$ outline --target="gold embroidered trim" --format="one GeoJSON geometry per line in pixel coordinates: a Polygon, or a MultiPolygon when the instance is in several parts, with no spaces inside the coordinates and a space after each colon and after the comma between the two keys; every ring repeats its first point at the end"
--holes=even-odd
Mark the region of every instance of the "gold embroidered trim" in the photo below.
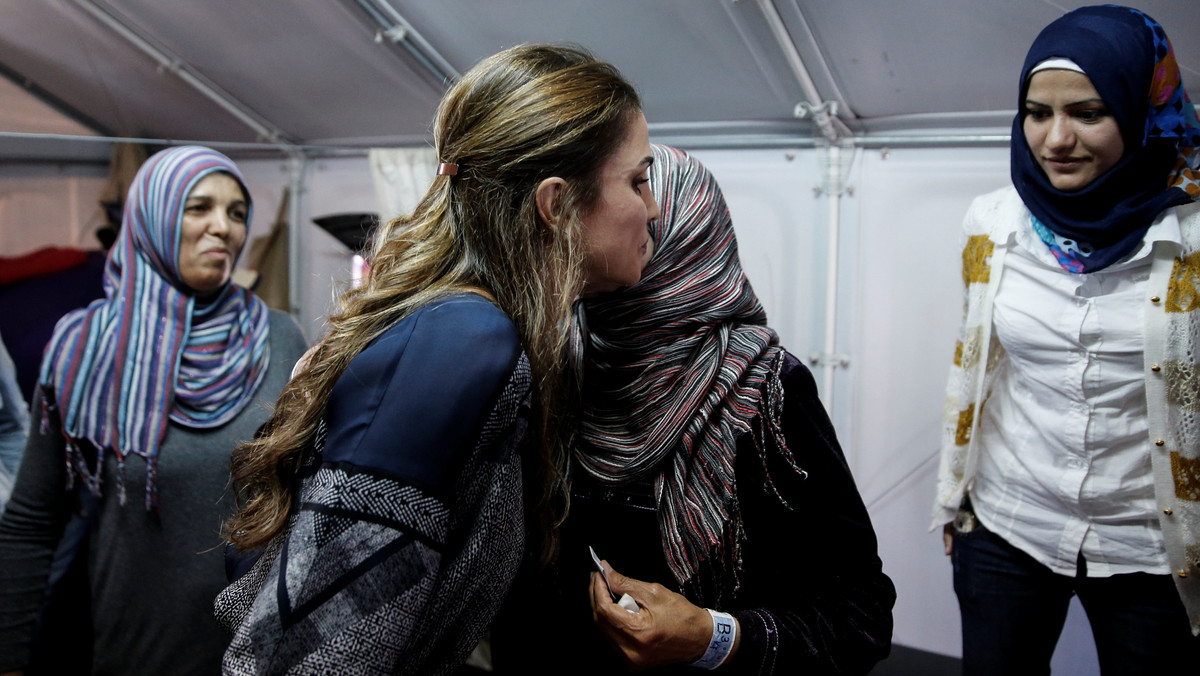
{"type": "Polygon", "coordinates": [[[1169,312],[1178,313],[1190,312],[1200,308],[1200,250],[1176,260],[1169,279],[1166,305],[1165,310],[1169,312]]]}
{"type": "Polygon", "coordinates": [[[994,245],[987,235],[975,235],[969,237],[962,254],[963,258],[963,279],[965,286],[974,283],[988,283],[990,273],[990,258],[994,249],[994,245]]]}
{"type": "MultiPolygon", "coordinates": [[[[956,345],[955,364],[967,371],[975,369],[980,359],[984,327],[980,326],[966,328],[964,340],[956,345]]],[[[989,357],[989,362],[993,361],[989,357]]]]}
{"type": "Polygon", "coordinates": [[[959,446],[964,446],[968,444],[970,440],[973,425],[974,407],[972,406],[959,412],[955,436],[955,444],[959,446]]]}
{"type": "Polygon", "coordinates": [[[1194,459],[1184,457],[1174,450],[1171,454],[1171,471],[1174,481],[1176,498],[1192,502],[1200,502],[1200,458],[1194,459]]]}

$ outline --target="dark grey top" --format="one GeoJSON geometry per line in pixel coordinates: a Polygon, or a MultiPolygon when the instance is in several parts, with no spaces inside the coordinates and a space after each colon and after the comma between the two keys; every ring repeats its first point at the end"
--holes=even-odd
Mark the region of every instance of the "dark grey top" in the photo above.
{"type": "MultiPolygon", "coordinates": [[[[306,345],[298,327],[288,315],[272,310],[270,320],[270,365],[253,401],[230,423],[213,430],[190,429],[171,423],[160,452],[157,477],[159,513],[144,509],[145,460],[130,454],[123,471],[127,501],[118,505],[115,456],[107,454],[101,486],[103,493],[85,545],[90,592],[93,668],[95,674],[216,674],[229,638],[212,617],[212,601],[226,584],[220,524],[232,512],[233,502],[229,487],[229,456],[236,444],[250,439],[266,418],[306,345]]],[[[54,550],[77,503],[75,491],[64,490],[66,479],[64,443],[57,428],[40,435],[36,418],[12,497],[0,523],[0,672],[27,666],[36,615],[45,589],[54,550]]],[[[87,650],[84,636],[68,635],[54,642],[64,650],[87,650]]],[[[67,612],[87,613],[89,598],[65,598],[67,612]]],[[[39,396],[33,411],[41,410],[39,396]]]]}

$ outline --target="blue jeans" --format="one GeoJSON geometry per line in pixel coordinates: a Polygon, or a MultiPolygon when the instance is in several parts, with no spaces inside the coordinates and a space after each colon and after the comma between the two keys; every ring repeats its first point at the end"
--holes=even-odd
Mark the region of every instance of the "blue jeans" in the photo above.
{"type": "Polygon", "coordinates": [[[1071,595],[1076,594],[1086,612],[1095,639],[1100,667],[1105,676],[1124,674],[1176,674],[1182,665],[1200,665],[1200,638],[1191,635],[1189,621],[1170,576],[1139,573],[1087,578],[1086,563],[1081,556],[1078,576],[1058,575],[977,523],[973,531],[954,535],[952,557],[954,584],[962,617],[963,647],[963,672],[966,676],[1050,674],[1050,661],[1064,624],[1071,595]]]}

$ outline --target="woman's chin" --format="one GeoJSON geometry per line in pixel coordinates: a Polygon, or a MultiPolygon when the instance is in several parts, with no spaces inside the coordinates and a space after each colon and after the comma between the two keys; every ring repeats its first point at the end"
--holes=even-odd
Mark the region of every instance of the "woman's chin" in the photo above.
{"type": "Polygon", "coordinates": [[[213,295],[222,289],[230,281],[230,275],[221,272],[183,280],[184,284],[192,291],[194,295],[201,298],[213,295]]]}

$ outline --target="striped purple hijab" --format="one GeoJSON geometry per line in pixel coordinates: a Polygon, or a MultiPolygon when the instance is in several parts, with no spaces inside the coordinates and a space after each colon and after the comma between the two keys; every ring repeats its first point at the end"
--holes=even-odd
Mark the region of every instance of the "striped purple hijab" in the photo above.
{"type": "Polygon", "coordinates": [[[699,162],[678,149],[655,145],[649,182],[661,209],[661,218],[650,226],[656,248],[639,284],[585,301],[581,444],[576,454],[577,465],[601,483],[615,485],[652,477],[666,561],[680,585],[698,591],[709,589],[736,591],[743,532],[737,507],[734,465],[738,436],[753,431],[761,449],[764,439],[791,459],[780,433],[782,348],[741,266],[729,212],[715,179],[699,162]]]}
{"type": "MultiPolygon", "coordinates": [[[[269,360],[267,306],[245,289],[228,282],[215,296],[199,302],[181,280],[178,263],[184,202],[200,179],[214,172],[227,172],[238,181],[250,202],[243,177],[230,159],[218,152],[197,145],[168,149],[149,158],[139,170],[129,190],[121,232],[108,257],[104,279],[106,297],[61,318],[43,356],[40,381],[49,412],[57,407],[73,472],[97,494],[104,452],[114,452],[121,468],[130,453],[144,457],[147,463],[146,507],[157,507],[155,480],[157,459],[170,420],[190,428],[217,428],[235,417],[249,402],[264,376],[269,360]],[[98,450],[94,475],[83,458],[79,442],[84,440],[98,450]]],[[[118,488],[123,505],[124,488],[118,471],[118,488]]]]}

